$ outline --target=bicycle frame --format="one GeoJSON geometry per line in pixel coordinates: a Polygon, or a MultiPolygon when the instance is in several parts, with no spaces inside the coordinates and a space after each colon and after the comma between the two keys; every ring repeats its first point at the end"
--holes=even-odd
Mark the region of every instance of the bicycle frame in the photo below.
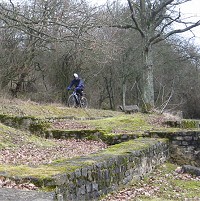
{"type": "Polygon", "coordinates": [[[74,89],[73,93],[72,93],[76,101],[77,105],[81,104],[80,103],[80,95],[77,94],[75,90],[74,89]]]}
{"type": "Polygon", "coordinates": [[[77,90],[73,90],[73,91],[69,97],[67,103],[68,106],[71,107],[76,107],[87,108],[88,104],[87,99],[83,94],[82,98],[80,94],[75,91],[77,90]]]}

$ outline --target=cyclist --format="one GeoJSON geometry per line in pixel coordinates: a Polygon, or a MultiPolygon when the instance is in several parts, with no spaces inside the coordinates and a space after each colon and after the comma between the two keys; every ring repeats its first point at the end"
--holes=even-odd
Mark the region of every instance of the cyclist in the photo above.
{"type": "Polygon", "coordinates": [[[73,75],[74,79],[72,80],[70,84],[67,88],[67,90],[69,90],[73,87],[71,86],[75,86],[75,90],[77,94],[80,94],[80,98],[82,98],[83,94],[84,84],[83,80],[79,77],[77,73],[74,73],[73,75]]]}

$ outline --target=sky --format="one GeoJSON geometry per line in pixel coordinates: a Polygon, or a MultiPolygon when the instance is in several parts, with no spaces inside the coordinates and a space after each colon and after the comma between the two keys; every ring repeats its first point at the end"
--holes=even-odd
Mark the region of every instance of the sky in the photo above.
{"type": "MultiPolygon", "coordinates": [[[[194,16],[192,18],[188,19],[189,21],[193,20],[194,21],[200,20],[200,0],[190,0],[190,1],[185,3],[180,6],[180,10],[184,17],[194,16]]],[[[185,33],[181,34],[179,34],[180,36],[185,38],[187,40],[192,40],[196,45],[200,47],[200,25],[199,27],[192,29],[192,30],[196,37],[192,38],[194,35],[190,32],[185,33]]],[[[104,4],[108,1],[106,0],[87,0],[90,2],[95,5],[99,5],[104,4]]],[[[127,0],[120,0],[123,1],[125,3],[127,3],[127,0]]],[[[109,2],[115,1],[113,0],[109,0],[109,2]]]]}
{"type": "MultiPolygon", "coordinates": [[[[189,16],[193,16],[194,17],[190,18],[190,22],[192,20],[196,21],[200,20],[200,0],[192,0],[189,2],[185,2],[187,3],[182,4],[181,8],[180,8],[182,13],[184,13],[184,16],[189,17],[189,16]]],[[[200,26],[197,27],[193,29],[192,30],[195,35],[195,39],[193,39],[196,45],[197,44],[200,48],[200,26]]],[[[190,32],[186,32],[188,33],[185,33],[182,35],[187,37],[185,38],[189,38],[193,36],[194,35],[190,32]]]]}

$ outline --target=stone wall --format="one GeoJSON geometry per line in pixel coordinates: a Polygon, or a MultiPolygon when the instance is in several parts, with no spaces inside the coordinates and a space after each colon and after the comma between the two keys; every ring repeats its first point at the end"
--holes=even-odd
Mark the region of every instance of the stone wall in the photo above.
{"type": "MultiPolygon", "coordinates": [[[[112,146],[106,150],[101,152],[98,154],[91,155],[86,157],[82,157],[76,160],[72,159],[68,164],[72,164],[78,167],[73,171],[68,170],[65,174],[57,175],[55,178],[57,189],[57,197],[62,200],[72,201],[97,200],[97,198],[112,191],[117,190],[121,185],[125,185],[140,178],[153,170],[157,166],[163,163],[168,159],[169,155],[169,149],[168,142],[163,139],[136,139],[116,145],[112,146]],[[88,161],[91,165],[85,165],[88,161]]],[[[67,168],[67,163],[59,165],[65,165],[67,168]]]]}
{"type": "Polygon", "coordinates": [[[195,166],[200,167],[200,132],[190,131],[185,132],[177,133],[173,136],[172,141],[170,146],[171,160],[174,160],[172,161],[177,162],[181,165],[183,165],[190,164],[195,166]]]}
{"type": "MultiPolygon", "coordinates": [[[[128,184],[151,172],[153,168],[169,159],[181,165],[192,165],[200,167],[200,131],[189,130],[183,129],[182,131],[170,132],[151,132],[144,135],[145,138],[136,139],[138,136],[120,135],[118,137],[114,136],[104,136],[102,131],[82,131],[76,133],[68,131],[69,132],[64,131],[48,130],[48,123],[56,120],[39,119],[31,117],[17,117],[5,115],[0,115],[0,122],[10,126],[31,131],[32,132],[42,134],[46,137],[62,138],[77,137],[81,137],[88,138],[92,136],[99,138],[111,144],[119,143],[121,144],[114,145],[98,154],[96,154],[69,160],[63,163],[56,163],[57,166],[62,166],[66,169],[65,173],[55,176],[52,182],[46,183],[44,182],[46,186],[51,188],[57,186],[56,197],[61,200],[74,201],[95,200],[99,197],[112,191],[117,190],[120,186],[128,184]],[[120,142],[131,139],[131,137],[135,139],[127,142],[121,143],[120,142]]],[[[176,126],[183,128],[189,125],[193,128],[199,128],[199,121],[188,121],[176,126]]]]}
{"type": "Polygon", "coordinates": [[[50,126],[49,122],[45,119],[43,119],[27,116],[21,117],[20,115],[19,117],[17,116],[8,115],[0,114],[0,122],[8,126],[13,127],[17,129],[26,130],[30,131],[34,133],[44,133],[45,130],[50,126]]]}
{"type": "Polygon", "coordinates": [[[180,165],[193,165],[199,167],[200,167],[200,131],[182,131],[178,132],[151,132],[150,135],[151,137],[168,138],[170,141],[170,159],[174,162],[179,164],[180,165]]]}
{"type": "Polygon", "coordinates": [[[99,140],[100,139],[105,142],[109,145],[111,145],[138,138],[141,135],[129,133],[123,134],[108,134],[103,130],[96,129],[92,129],[86,130],[87,129],[79,130],[62,130],[50,129],[50,123],[54,122],[58,120],[70,119],[74,119],[74,117],[52,118],[43,118],[28,117],[30,116],[19,117],[8,115],[0,114],[0,122],[8,126],[23,130],[29,131],[32,133],[45,138],[66,139],[74,138],[79,139],[99,140]]]}

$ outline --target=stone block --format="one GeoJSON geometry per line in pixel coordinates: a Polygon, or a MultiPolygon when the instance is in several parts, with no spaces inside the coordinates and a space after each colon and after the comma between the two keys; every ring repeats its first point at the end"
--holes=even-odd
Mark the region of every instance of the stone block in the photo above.
{"type": "Polygon", "coordinates": [[[89,193],[92,191],[92,184],[89,182],[87,182],[86,186],[85,184],[86,190],[86,192],[89,193]]]}
{"type": "Polygon", "coordinates": [[[86,171],[88,171],[87,168],[82,168],[81,171],[81,173],[83,177],[87,177],[88,172],[86,171]]]}
{"type": "Polygon", "coordinates": [[[183,165],[182,168],[183,172],[189,173],[197,176],[200,176],[200,168],[194,166],[188,165],[183,165]]]}
{"type": "Polygon", "coordinates": [[[92,191],[98,191],[98,184],[96,183],[92,183],[92,191]]]}

